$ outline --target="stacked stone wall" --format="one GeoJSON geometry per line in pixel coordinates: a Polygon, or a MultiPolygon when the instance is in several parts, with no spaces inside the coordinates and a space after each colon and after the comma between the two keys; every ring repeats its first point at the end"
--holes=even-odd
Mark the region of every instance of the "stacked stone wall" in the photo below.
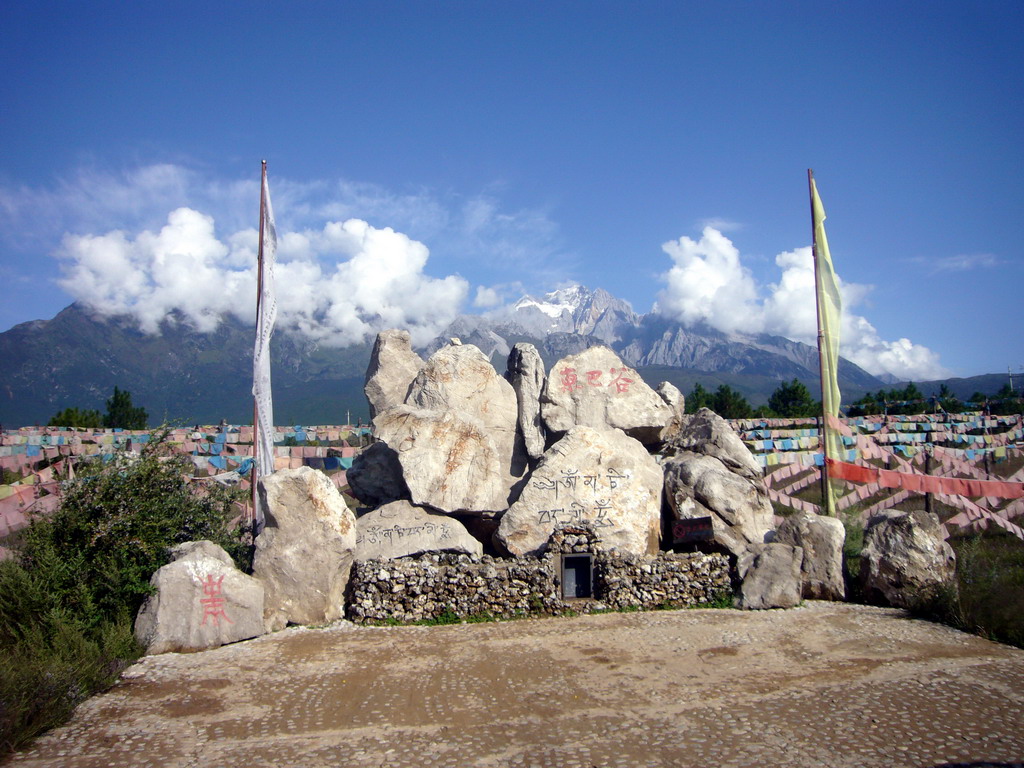
{"type": "Polygon", "coordinates": [[[374,560],[359,562],[352,567],[346,603],[348,617],[357,622],[403,621],[408,622],[435,619],[443,615],[465,618],[479,616],[506,618],[536,614],[555,614],[626,608],[685,607],[708,603],[731,588],[728,558],[722,555],[662,553],[654,557],[624,556],[613,553],[594,552],[594,599],[562,599],[559,572],[562,552],[587,552],[589,543],[569,536],[562,546],[555,546],[540,558],[507,559],[447,554],[433,554],[387,561],[374,560]]]}

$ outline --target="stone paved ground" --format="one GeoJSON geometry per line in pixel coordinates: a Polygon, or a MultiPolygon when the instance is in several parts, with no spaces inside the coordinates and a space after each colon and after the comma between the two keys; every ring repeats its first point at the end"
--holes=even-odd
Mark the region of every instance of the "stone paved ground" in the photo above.
{"type": "Polygon", "coordinates": [[[131,669],[122,684],[83,705],[69,725],[46,736],[11,761],[18,768],[109,766],[439,766],[597,766],[608,768],[643,766],[919,766],[1024,764],[1024,653],[887,609],[812,602],[791,611],[691,610],[434,627],[357,628],[345,623],[323,630],[294,629],[202,654],[149,657],[131,669]]]}

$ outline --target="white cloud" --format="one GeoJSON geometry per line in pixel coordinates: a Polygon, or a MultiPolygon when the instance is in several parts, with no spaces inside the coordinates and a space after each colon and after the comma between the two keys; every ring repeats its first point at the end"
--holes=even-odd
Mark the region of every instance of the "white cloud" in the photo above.
{"type": "Polygon", "coordinates": [[[480,308],[492,308],[501,304],[502,300],[497,290],[490,287],[478,286],[473,303],[474,306],[480,308]]]}
{"type": "MultiPolygon", "coordinates": [[[[727,333],[768,333],[816,345],[817,329],[812,250],[805,247],[779,254],[775,260],[781,272],[778,282],[759,289],[750,273],[741,263],[740,254],[731,241],[713,228],[706,228],[699,243],[684,237],[664,245],[662,249],[672,257],[674,264],[662,277],[668,286],[660,295],[655,310],[688,325],[704,322],[727,333]]],[[[844,302],[841,333],[841,355],[874,374],[890,373],[902,379],[928,379],[949,376],[950,372],[942,366],[936,353],[905,338],[894,341],[883,340],[868,319],[853,313],[872,287],[839,280],[844,302]]]]}
{"type": "MultiPolygon", "coordinates": [[[[384,327],[398,327],[410,330],[415,344],[425,344],[453,320],[467,296],[469,285],[462,277],[433,278],[424,273],[430,252],[423,244],[389,228],[376,228],[357,218],[326,223],[322,229],[279,233],[279,260],[275,272],[280,327],[291,328],[325,344],[341,346],[365,340],[384,327]]],[[[186,207],[172,212],[159,232],[144,230],[133,238],[118,230],[102,235],[66,236],[59,253],[64,263],[63,289],[104,314],[130,314],[138,318],[144,330],[153,334],[175,309],[199,331],[214,331],[222,314],[230,313],[250,322],[254,320],[256,231],[240,230],[221,240],[215,234],[213,218],[186,207]]]]}
{"type": "Polygon", "coordinates": [[[672,317],[687,325],[705,323],[725,332],[756,332],[761,326],[760,309],[757,304],[757,292],[754,279],[749,271],[741,264],[738,250],[722,233],[711,227],[705,227],[699,242],[685,236],[662,245],[662,250],[672,258],[674,265],[662,278],[668,286],[658,294],[657,311],[672,317]]]}
{"type": "Polygon", "coordinates": [[[941,257],[927,261],[920,260],[930,265],[933,273],[946,272],[961,272],[994,267],[1000,264],[1000,260],[992,254],[979,253],[977,254],[964,254],[941,257]]]}

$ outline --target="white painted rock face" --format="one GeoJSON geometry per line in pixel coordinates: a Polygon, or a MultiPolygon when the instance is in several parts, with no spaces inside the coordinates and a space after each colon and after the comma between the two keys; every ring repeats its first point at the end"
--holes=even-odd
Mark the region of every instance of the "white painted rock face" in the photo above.
{"type": "Polygon", "coordinates": [[[344,592],[355,553],[356,525],[354,516],[329,478],[321,472],[307,466],[296,469],[278,471],[259,482],[260,497],[266,511],[266,528],[256,537],[253,573],[265,586],[266,596],[264,615],[267,629],[271,631],[282,628],[288,624],[309,624],[333,621],[342,617],[344,609],[344,592]]]}
{"type": "Polygon", "coordinates": [[[357,540],[356,559],[360,561],[375,559],[387,560],[429,552],[449,551],[478,556],[482,554],[482,544],[470,535],[462,523],[446,515],[430,511],[403,501],[396,501],[372,511],[357,519],[357,540]]]}
{"type": "Polygon", "coordinates": [[[229,555],[219,546],[209,541],[183,543],[172,550],[173,561],[163,566],[152,575],[151,582],[156,590],[141,607],[135,623],[135,637],[146,649],[147,654],[198,651],[259,636],[264,633],[264,587],[258,580],[237,570],[229,555]]]}
{"type": "Polygon", "coordinates": [[[506,509],[511,482],[506,472],[502,472],[500,455],[489,433],[479,421],[452,410],[438,411],[405,405],[390,409],[377,417],[374,422],[374,434],[396,453],[412,501],[416,504],[429,506],[444,512],[493,513],[506,509]]]}
{"type": "Polygon", "coordinates": [[[711,516],[715,542],[738,557],[750,544],[763,543],[768,533],[774,529],[774,515],[763,481],[749,479],[732,471],[721,461],[715,457],[684,451],[665,460],[662,465],[665,481],[665,493],[676,520],[711,516]]]}
{"type": "Polygon", "coordinates": [[[554,529],[568,524],[589,522],[598,533],[601,549],[639,555],[657,551],[660,534],[660,517],[663,476],[660,468],[641,443],[617,430],[598,430],[588,427],[574,427],[546,452],[527,480],[519,498],[502,517],[495,537],[499,544],[516,556],[540,553],[554,529]]]}
{"type": "Polygon", "coordinates": [[[578,425],[601,429],[620,429],[646,444],[658,443],[662,431],[673,415],[673,409],[611,350],[605,347],[593,347],[579,353],[562,358],[550,370],[541,401],[542,416],[548,431],[562,433],[578,425]]]}
{"type": "Polygon", "coordinates": [[[396,405],[404,404],[410,386],[424,364],[422,359],[412,350],[409,331],[399,330],[384,330],[377,335],[367,370],[364,391],[369,403],[371,420],[378,413],[396,405]]]}

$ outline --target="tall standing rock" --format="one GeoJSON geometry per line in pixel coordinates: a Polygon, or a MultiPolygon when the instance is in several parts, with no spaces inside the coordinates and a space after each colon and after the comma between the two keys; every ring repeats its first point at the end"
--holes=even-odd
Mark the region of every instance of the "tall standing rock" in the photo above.
{"type": "Polygon", "coordinates": [[[575,523],[588,522],[599,536],[602,549],[637,555],[656,552],[658,547],[663,477],[657,462],[638,441],[617,430],[599,430],[588,427],[574,427],[545,453],[529,477],[518,499],[502,517],[495,538],[500,545],[516,556],[540,553],[551,534],[558,527],[575,523]]]}
{"type": "Polygon", "coordinates": [[[205,540],[181,544],[170,550],[173,560],[156,571],[149,582],[155,589],[140,609],[135,624],[135,635],[148,654],[198,651],[259,636],[264,633],[264,588],[260,581],[239,571],[228,554],[213,542],[205,540]]]}
{"type": "Polygon", "coordinates": [[[778,528],[774,541],[802,548],[803,558],[801,566],[802,594],[804,598],[840,601],[845,600],[845,583],[843,575],[843,547],[845,540],[845,529],[840,519],[820,515],[810,512],[803,512],[787,518],[778,528]]]}
{"type": "Polygon", "coordinates": [[[367,369],[364,391],[369,402],[371,419],[388,408],[404,403],[410,386],[424,364],[423,360],[412,350],[409,331],[400,330],[386,330],[378,332],[367,369]]]}
{"type": "Polygon", "coordinates": [[[396,456],[412,501],[446,512],[462,512],[492,515],[507,508],[511,483],[507,470],[503,471],[502,454],[495,445],[492,435],[478,420],[454,410],[430,410],[404,404],[379,414],[374,421],[374,434],[396,456]]]}
{"type": "Polygon", "coordinates": [[[264,585],[266,592],[264,615],[267,629],[271,631],[293,624],[323,623],[341,618],[344,610],[344,592],[356,549],[356,521],[337,489],[326,475],[309,467],[279,471],[259,481],[260,499],[266,513],[266,528],[256,537],[253,573],[264,585]]]}
{"type": "Polygon", "coordinates": [[[620,429],[647,445],[659,443],[663,429],[673,416],[672,408],[609,348],[597,346],[560,359],[552,369],[543,390],[541,401],[542,417],[548,430],[557,434],[565,433],[574,426],[585,426],[597,429],[620,429]]]}
{"type": "Polygon", "coordinates": [[[531,343],[516,343],[508,356],[506,378],[511,384],[516,395],[518,410],[518,427],[523,440],[526,453],[532,459],[538,459],[545,451],[545,436],[541,418],[540,399],[546,379],[544,363],[538,351],[531,343]]]}

